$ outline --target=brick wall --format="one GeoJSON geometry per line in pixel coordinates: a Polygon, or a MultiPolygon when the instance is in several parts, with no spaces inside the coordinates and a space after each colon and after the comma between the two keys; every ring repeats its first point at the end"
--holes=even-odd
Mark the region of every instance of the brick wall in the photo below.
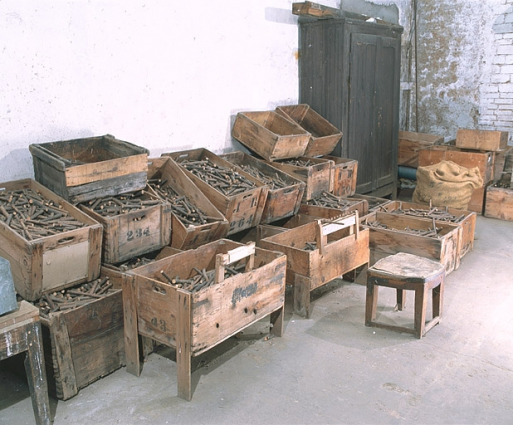
{"type": "Polygon", "coordinates": [[[483,77],[483,82],[480,88],[480,106],[479,127],[482,129],[501,130],[510,132],[510,141],[512,140],[513,134],[513,6],[511,6],[513,0],[504,1],[501,9],[505,11],[498,10],[498,14],[493,24],[493,46],[491,46],[489,73],[483,77]]]}

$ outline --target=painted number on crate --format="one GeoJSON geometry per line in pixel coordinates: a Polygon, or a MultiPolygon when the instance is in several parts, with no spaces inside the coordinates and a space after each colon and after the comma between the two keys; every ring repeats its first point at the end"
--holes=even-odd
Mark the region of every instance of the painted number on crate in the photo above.
{"type": "Polygon", "coordinates": [[[130,241],[140,238],[150,236],[150,231],[148,226],[147,228],[143,229],[139,228],[134,230],[128,230],[127,233],[127,240],[130,241]]]}
{"type": "Polygon", "coordinates": [[[161,319],[156,319],[158,318],[154,317],[151,319],[151,323],[154,327],[159,329],[164,332],[167,330],[165,321],[161,319]]]}

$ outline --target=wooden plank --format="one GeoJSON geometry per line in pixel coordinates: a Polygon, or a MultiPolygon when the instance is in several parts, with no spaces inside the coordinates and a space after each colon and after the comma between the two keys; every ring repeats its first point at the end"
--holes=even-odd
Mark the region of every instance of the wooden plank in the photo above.
{"type": "Polygon", "coordinates": [[[422,133],[399,131],[398,152],[398,165],[401,165],[416,168],[419,166],[418,159],[419,150],[433,145],[437,145],[443,143],[445,137],[422,133]]]}
{"type": "Polygon", "coordinates": [[[4,315],[0,316],[0,331],[8,327],[19,323],[28,320],[36,318],[39,316],[39,310],[31,304],[24,300],[18,303],[18,308],[14,311],[4,315]]]}
{"type": "Polygon", "coordinates": [[[458,129],[455,143],[457,147],[485,151],[497,151],[506,149],[508,141],[508,132],[501,131],[466,129],[458,129]]]}
{"type": "Polygon", "coordinates": [[[139,337],[137,322],[137,298],[134,287],[134,277],[132,273],[131,275],[122,281],[123,310],[124,324],[124,335],[126,363],[127,372],[139,376],[141,372],[139,345],[138,341],[139,337]]]}
{"type": "Polygon", "coordinates": [[[312,2],[302,2],[300,3],[293,3],[292,8],[292,14],[300,16],[308,16],[320,19],[336,18],[341,16],[340,10],[312,2]]]}
{"type": "Polygon", "coordinates": [[[484,211],[484,215],[487,217],[510,221],[513,221],[513,188],[498,188],[500,187],[488,186],[486,194],[486,201],[484,211]]]}
{"type": "MultiPolygon", "coordinates": [[[[77,394],[79,389],[76,378],[73,361],[71,345],[66,325],[65,315],[59,314],[50,319],[49,325],[52,342],[52,347],[55,352],[53,359],[56,376],[57,395],[65,401],[77,394]]],[[[46,321],[42,321],[43,326],[46,321]]]]}
{"type": "Polygon", "coordinates": [[[191,298],[190,294],[179,293],[177,305],[179,309],[177,313],[177,326],[178,330],[177,335],[176,351],[177,371],[177,376],[178,396],[188,401],[192,400],[192,359],[192,344],[191,329],[192,321],[191,298]]]}

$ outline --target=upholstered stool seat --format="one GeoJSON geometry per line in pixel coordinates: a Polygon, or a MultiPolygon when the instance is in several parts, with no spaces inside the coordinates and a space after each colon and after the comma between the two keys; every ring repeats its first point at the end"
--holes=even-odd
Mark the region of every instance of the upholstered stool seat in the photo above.
{"type": "Polygon", "coordinates": [[[443,264],[426,258],[406,253],[398,253],[377,261],[373,266],[368,268],[365,319],[365,325],[411,333],[421,338],[434,326],[441,321],[442,314],[445,268],[443,264]],[[414,323],[413,329],[409,327],[395,326],[375,321],[379,286],[394,288],[397,292],[397,303],[399,310],[403,309],[406,289],[415,291],[414,323]],[[427,294],[432,289],[432,310],[433,316],[432,320],[426,323],[427,294]]]}

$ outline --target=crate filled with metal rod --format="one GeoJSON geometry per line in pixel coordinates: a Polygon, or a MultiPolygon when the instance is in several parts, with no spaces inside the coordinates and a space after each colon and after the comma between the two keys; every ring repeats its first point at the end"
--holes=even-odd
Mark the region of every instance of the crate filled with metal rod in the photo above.
{"type": "Polygon", "coordinates": [[[175,349],[177,354],[178,396],[187,400],[192,399],[191,370],[191,359],[210,349],[249,326],[266,317],[270,317],[270,331],[278,336],[282,335],[285,294],[286,256],[280,253],[258,248],[252,243],[245,245],[224,238],[140,267],[131,273],[132,279],[124,280],[123,293],[125,312],[125,333],[127,364],[127,371],[139,376],[141,371],[138,336],[148,337],[175,349]]]}

